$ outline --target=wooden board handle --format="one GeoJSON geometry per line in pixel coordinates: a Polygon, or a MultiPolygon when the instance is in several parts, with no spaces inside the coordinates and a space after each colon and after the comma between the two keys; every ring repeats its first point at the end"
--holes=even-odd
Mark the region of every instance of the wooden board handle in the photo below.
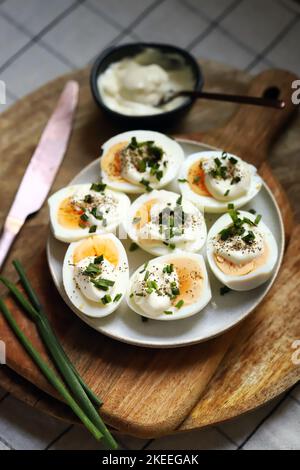
{"type": "MultiPolygon", "coordinates": [[[[267,157],[268,153],[268,149],[283,127],[289,120],[297,108],[292,102],[292,85],[293,81],[297,79],[297,76],[289,72],[282,70],[267,70],[253,78],[248,89],[246,94],[253,96],[260,96],[267,95],[282,99],[286,102],[286,107],[280,111],[276,109],[244,105],[239,106],[236,112],[222,128],[216,129],[205,134],[205,142],[219,147],[236,154],[259,167],[267,157]]],[[[194,140],[202,140],[203,135],[193,134],[194,140]]]]}

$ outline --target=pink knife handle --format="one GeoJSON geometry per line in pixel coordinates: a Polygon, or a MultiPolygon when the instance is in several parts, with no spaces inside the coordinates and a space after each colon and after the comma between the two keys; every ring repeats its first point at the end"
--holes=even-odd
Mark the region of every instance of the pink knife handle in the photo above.
{"type": "Polygon", "coordinates": [[[0,239],[0,271],[2,267],[7,255],[10,248],[18,232],[21,227],[19,229],[15,228],[14,230],[8,226],[6,225],[5,224],[2,235],[0,239]]]}

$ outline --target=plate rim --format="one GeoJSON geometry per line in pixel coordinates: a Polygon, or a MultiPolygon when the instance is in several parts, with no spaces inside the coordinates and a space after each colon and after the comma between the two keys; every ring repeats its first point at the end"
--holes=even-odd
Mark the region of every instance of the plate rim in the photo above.
{"type": "MultiPolygon", "coordinates": [[[[50,245],[51,229],[49,223],[49,234],[47,240],[46,251],[48,267],[54,284],[56,288],[63,300],[72,311],[79,319],[99,333],[120,342],[140,347],[145,347],[153,349],[170,349],[190,346],[208,341],[221,335],[226,333],[246,319],[259,305],[270,291],[277,277],[283,261],[285,245],[285,236],[283,220],[280,209],[274,195],[266,182],[262,179],[262,185],[266,190],[275,208],[278,218],[281,237],[281,243],[278,247],[279,254],[278,259],[277,266],[273,273],[272,277],[268,286],[261,296],[256,300],[251,308],[239,318],[227,326],[204,338],[181,342],[177,343],[176,341],[171,344],[159,344],[146,340],[134,340],[123,335],[122,337],[106,332],[94,327],[80,315],[78,313],[76,307],[72,305],[66,297],[65,292],[61,292],[59,284],[57,281],[51,261],[50,245]]],[[[192,139],[184,138],[175,138],[179,142],[193,144],[211,149],[218,150],[218,148],[192,139]]],[[[90,167],[100,162],[100,156],[87,165],[71,179],[68,185],[75,184],[74,179],[80,177],[82,173],[87,171],[90,167]]]]}

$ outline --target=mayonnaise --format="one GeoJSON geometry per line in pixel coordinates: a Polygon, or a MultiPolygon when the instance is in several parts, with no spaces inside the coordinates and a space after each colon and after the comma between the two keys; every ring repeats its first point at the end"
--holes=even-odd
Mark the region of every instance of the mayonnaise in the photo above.
{"type": "Polygon", "coordinates": [[[127,115],[148,115],[157,114],[174,109],[181,105],[188,98],[180,97],[176,98],[166,105],[158,106],[159,101],[165,96],[171,93],[183,90],[193,90],[195,82],[191,68],[185,63],[183,58],[177,54],[164,54],[154,49],[147,48],[141,53],[133,57],[127,57],[117,62],[113,63],[106,69],[104,73],[99,75],[97,83],[99,92],[106,106],[115,111],[127,115]]]}

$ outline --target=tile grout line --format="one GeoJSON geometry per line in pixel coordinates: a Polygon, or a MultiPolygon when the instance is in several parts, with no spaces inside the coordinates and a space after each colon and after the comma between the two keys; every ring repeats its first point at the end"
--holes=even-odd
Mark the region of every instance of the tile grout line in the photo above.
{"type": "Polygon", "coordinates": [[[29,41],[23,46],[6,61],[0,68],[0,73],[2,72],[33,45],[38,43],[42,44],[42,40],[39,42],[40,39],[57,24],[75,10],[87,0],[76,0],[76,2],[71,5],[54,19],[38,33],[32,37],[28,30],[18,23],[9,15],[3,12],[0,12],[0,16],[1,16],[5,19],[12,24],[22,32],[28,36],[29,41]]]}
{"type": "Polygon", "coordinates": [[[44,450],[48,450],[58,441],[71,430],[74,426],[73,424],[72,424],[68,426],[53,439],[50,442],[44,449],[44,450]]]}
{"type": "Polygon", "coordinates": [[[226,8],[213,20],[209,17],[200,9],[196,9],[184,1],[185,6],[192,11],[197,14],[203,19],[207,22],[210,23],[206,29],[200,34],[191,41],[187,46],[187,50],[190,50],[197,45],[209,34],[220,25],[220,22],[240,4],[242,0],[236,0],[226,8]]]}
{"type": "Polygon", "coordinates": [[[245,445],[256,433],[261,427],[271,416],[281,405],[290,394],[295,387],[296,389],[297,384],[297,382],[289,391],[285,393],[282,397],[272,409],[258,424],[249,435],[245,438],[243,442],[239,445],[237,450],[242,450],[245,445]]]}
{"type": "Polygon", "coordinates": [[[295,7],[288,5],[285,1],[281,0],[277,0],[279,4],[283,7],[288,11],[294,14],[296,14],[299,12],[299,8],[298,11],[296,5],[295,7]]]}
{"type": "Polygon", "coordinates": [[[11,450],[15,450],[8,441],[7,441],[2,437],[0,435],[0,442],[1,442],[7,447],[11,450]]]}
{"type": "Polygon", "coordinates": [[[235,449],[236,451],[238,447],[238,443],[233,440],[230,436],[225,433],[227,432],[225,432],[217,426],[214,426],[213,429],[214,429],[225,438],[232,444],[237,448],[235,449]]]}
{"type": "Polygon", "coordinates": [[[247,66],[246,71],[250,70],[262,59],[270,52],[274,49],[275,46],[279,44],[282,39],[286,36],[290,29],[294,27],[298,22],[300,19],[300,13],[295,15],[292,19],[280,33],[275,37],[271,43],[262,50],[262,52],[257,55],[251,63],[247,66]]]}

